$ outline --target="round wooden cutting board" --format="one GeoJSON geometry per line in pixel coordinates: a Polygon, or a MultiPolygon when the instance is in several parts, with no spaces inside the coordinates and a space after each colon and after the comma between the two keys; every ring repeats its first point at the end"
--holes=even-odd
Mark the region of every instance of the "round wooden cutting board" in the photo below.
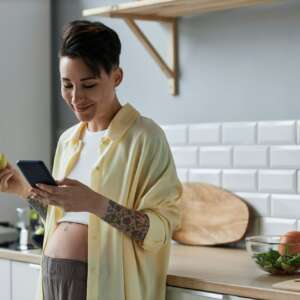
{"type": "Polygon", "coordinates": [[[181,229],[173,234],[173,239],[179,242],[190,245],[215,245],[229,243],[238,241],[243,238],[248,226],[249,220],[249,209],[246,203],[236,195],[215,186],[203,183],[183,183],[183,193],[179,203],[182,215],[181,229]]]}

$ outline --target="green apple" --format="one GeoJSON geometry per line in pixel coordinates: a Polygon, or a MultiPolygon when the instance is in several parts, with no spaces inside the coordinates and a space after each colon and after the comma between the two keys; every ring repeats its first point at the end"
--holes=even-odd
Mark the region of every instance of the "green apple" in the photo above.
{"type": "Polygon", "coordinates": [[[4,169],[7,165],[7,160],[4,154],[0,153],[0,170],[4,169]]]}

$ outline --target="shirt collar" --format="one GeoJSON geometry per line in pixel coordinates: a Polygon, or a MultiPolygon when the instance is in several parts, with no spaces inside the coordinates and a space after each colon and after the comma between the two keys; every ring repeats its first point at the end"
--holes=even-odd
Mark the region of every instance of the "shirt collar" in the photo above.
{"type": "MultiPolygon", "coordinates": [[[[109,140],[115,141],[121,138],[125,132],[129,129],[140,115],[140,114],[133,106],[126,102],[113,118],[108,127],[106,138],[111,139],[109,140]]],[[[77,144],[81,140],[84,133],[87,127],[87,122],[80,122],[74,131],[72,135],[65,141],[71,141],[72,144],[77,144]]]]}

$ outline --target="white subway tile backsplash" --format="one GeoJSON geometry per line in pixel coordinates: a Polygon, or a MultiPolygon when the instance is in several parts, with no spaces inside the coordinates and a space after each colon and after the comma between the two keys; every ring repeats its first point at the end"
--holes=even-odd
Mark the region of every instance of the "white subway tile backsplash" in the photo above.
{"type": "Polygon", "coordinates": [[[193,168],[197,167],[197,163],[198,149],[197,147],[181,147],[176,146],[172,147],[171,146],[171,150],[174,158],[175,164],[177,168],[193,168]]]}
{"type": "Polygon", "coordinates": [[[251,193],[237,193],[237,195],[243,199],[253,210],[256,216],[270,216],[270,196],[269,194],[251,193]]]}
{"type": "Polygon", "coordinates": [[[188,126],[186,125],[164,125],[162,126],[161,126],[165,133],[168,141],[170,145],[183,145],[187,144],[188,126]]]}
{"type": "Polygon", "coordinates": [[[266,146],[235,146],[233,152],[233,162],[234,168],[264,168],[268,167],[268,147],[266,146]]]}
{"type": "Polygon", "coordinates": [[[292,144],[296,144],[296,121],[276,121],[272,122],[268,121],[269,122],[258,122],[258,144],[264,144],[269,145],[278,144],[287,145],[292,144]]]}
{"type": "Polygon", "coordinates": [[[261,222],[260,226],[261,234],[268,235],[281,235],[287,233],[285,232],[296,230],[297,226],[297,224],[296,219],[288,219],[276,218],[272,218],[264,217],[266,218],[261,218],[261,222]]]}
{"type": "Polygon", "coordinates": [[[259,170],[258,181],[259,191],[262,192],[288,193],[294,193],[296,190],[296,171],[294,170],[259,170]]]}
{"type": "Polygon", "coordinates": [[[231,191],[238,192],[256,192],[257,190],[257,171],[255,170],[223,170],[222,179],[222,187],[231,191]]]}
{"type": "Polygon", "coordinates": [[[223,144],[232,145],[256,144],[256,123],[254,122],[241,122],[239,123],[223,123],[222,128],[222,140],[223,144]]]}
{"type": "Polygon", "coordinates": [[[189,181],[192,182],[203,182],[217,186],[221,186],[221,170],[209,169],[190,169],[189,176],[189,181]]]}
{"type": "Polygon", "coordinates": [[[232,165],[232,147],[225,147],[219,146],[221,147],[200,147],[199,152],[199,166],[202,168],[230,168],[232,165]]]}
{"type": "Polygon", "coordinates": [[[180,168],[175,171],[177,171],[177,175],[180,181],[183,182],[188,182],[188,169],[180,169],[180,168]]]}
{"type": "Polygon", "coordinates": [[[274,121],[252,122],[185,124],[167,125],[162,126],[171,147],[179,178],[181,182],[203,182],[224,188],[235,193],[247,203],[254,214],[251,219],[252,227],[247,231],[247,235],[255,233],[260,234],[281,234],[291,230],[300,230],[300,121],[274,121]]]}
{"type": "Polygon", "coordinates": [[[271,217],[290,218],[295,218],[300,219],[300,195],[272,195],[271,198],[271,217]]]}
{"type": "Polygon", "coordinates": [[[300,144],[300,121],[298,121],[296,122],[297,130],[297,144],[300,144]]]}
{"type": "Polygon", "coordinates": [[[300,194],[300,170],[297,170],[297,193],[300,194]]]}
{"type": "Polygon", "coordinates": [[[190,125],[189,128],[189,144],[208,145],[212,145],[221,144],[221,125],[212,123],[210,124],[204,124],[190,125]]]}
{"type": "Polygon", "coordinates": [[[300,168],[300,146],[272,146],[270,151],[270,155],[271,167],[274,168],[300,168]]]}

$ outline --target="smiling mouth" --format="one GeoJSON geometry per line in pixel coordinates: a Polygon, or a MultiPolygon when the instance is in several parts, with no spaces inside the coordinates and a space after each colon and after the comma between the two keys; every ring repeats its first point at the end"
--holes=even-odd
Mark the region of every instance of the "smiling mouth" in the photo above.
{"type": "Polygon", "coordinates": [[[89,106],[81,107],[74,107],[76,111],[81,112],[86,110],[93,105],[87,105],[89,106]]]}

